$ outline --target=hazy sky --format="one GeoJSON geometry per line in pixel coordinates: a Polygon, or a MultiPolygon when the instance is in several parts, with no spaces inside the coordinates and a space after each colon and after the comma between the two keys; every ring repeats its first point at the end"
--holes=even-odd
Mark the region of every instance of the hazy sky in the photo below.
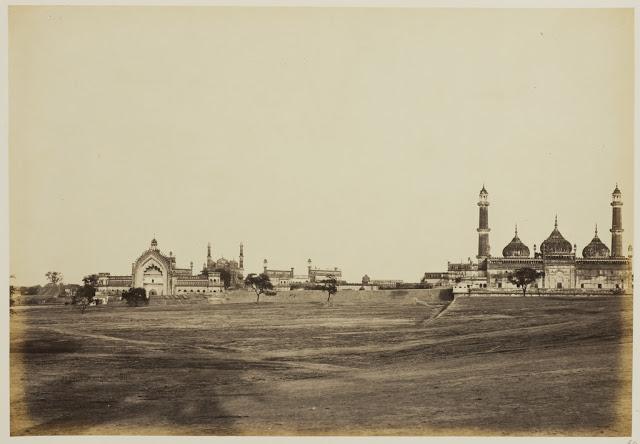
{"type": "Polygon", "coordinates": [[[46,270],[60,270],[71,283],[92,272],[130,273],[131,264],[156,236],[163,252],[173,251],[180,267],[204,262],[208,240],[213,244],[214,256],[237,257],[239,242],[245,243],[245,269],[258,272],[265,257],[275,269],[294,267],[301,274],[309,257],[319,266],[341,266],[348,281],[359,281],[362,275],[417,281],[425,271],[445,270],[447,262],[477,254],[478,192],[484,182],[490,194],[491,253],[500,256],[517,222],[521,239],[531,248],[549,236],[557,212],[561,233],[580,250],[591,240],[597,222],[602,240],[610,246],[611,193],[617,181],[623,192],[624,248],[632,241],[633,165],[633,10],[491,10],[315,8],[127,7],[10,7],[10,268],[20,284],[43,283],[46,270]]]}

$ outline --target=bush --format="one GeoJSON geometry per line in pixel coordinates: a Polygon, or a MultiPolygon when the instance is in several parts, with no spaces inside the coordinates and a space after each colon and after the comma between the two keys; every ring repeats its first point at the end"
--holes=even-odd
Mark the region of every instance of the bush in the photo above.
{"type": "Polygon", "coordinates": [[[121,299],[126,301],[128,306],[132,307],[136,307],[149,304],[149,299],[146,294],[146,290],[143,288],[130,288],[127,292],[122,291],[121,299]]]}

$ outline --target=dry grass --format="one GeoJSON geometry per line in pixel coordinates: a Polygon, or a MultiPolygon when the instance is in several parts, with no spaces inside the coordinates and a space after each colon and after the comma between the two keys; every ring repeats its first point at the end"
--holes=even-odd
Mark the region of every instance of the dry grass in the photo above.
{"type": "Polygon", "coordinates": [[[406,304],[326,305],[314,303],[162,306],[138,308],[96,307],[82,315],[71,307],[23,308],[12,315],[11,360],[11,431],[13,435],[81,434],[263,434],[532,435],[577,435],[618,436],[630,434],[631,322],[631,298],[584,298],[580,299],[460,297],[435,320],[445,302],[416,305],[406,304]]]}

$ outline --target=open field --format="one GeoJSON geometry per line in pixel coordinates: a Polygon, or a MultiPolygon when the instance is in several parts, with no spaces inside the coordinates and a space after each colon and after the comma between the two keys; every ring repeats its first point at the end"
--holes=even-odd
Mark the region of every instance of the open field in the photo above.
{"type": "Polygon", "coordinates": [[[131,308],[117,306],[93,307],[82,315],[73,307],[20,307],[11,317],[11,431],[13,435],[69,434],[263,434],[534,435],[575,435],[618,436],[631,434],[631,297],[537,298],[459,297],[452,303],[435,297],[424,303],[395,302],[362,304],[282,303],[158,306],[131,308]]]}

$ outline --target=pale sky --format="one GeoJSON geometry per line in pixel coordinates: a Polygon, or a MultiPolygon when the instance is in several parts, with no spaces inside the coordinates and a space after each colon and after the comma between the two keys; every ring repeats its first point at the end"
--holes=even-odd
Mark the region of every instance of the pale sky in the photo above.
{"type": "Polygon", "coordinates": [[[478,193],[484,182],[490,194],[491,254],[500,256],[517,222],[520,239],[532,249],[550,234],[557,213],[561,233],[580,250],[591,240],[597,222],[601,239],[610,247],[611,193],[617,181],[623,192],[624,251],[633,237],[633,10],[564,10],[152,7],[12,7],[9,14],[10,34],[10,270],[20,285],[44,283],[47,270],[61,271],[70,284],[95,271],[125,275],[155,235],[163,252],[174,251],[179,266],[201,268],[209,240],[215,256],[237,257],[239,242],[244,241],[246,272],[260,271],[265,257],[272,267],[305,271],[307,257],[319,266],[342,267],[345,279],[358,282],[365,273],[375,279],[418,281],[425,271],[446,271],[446,263],[477,255],[478,193]]]}

